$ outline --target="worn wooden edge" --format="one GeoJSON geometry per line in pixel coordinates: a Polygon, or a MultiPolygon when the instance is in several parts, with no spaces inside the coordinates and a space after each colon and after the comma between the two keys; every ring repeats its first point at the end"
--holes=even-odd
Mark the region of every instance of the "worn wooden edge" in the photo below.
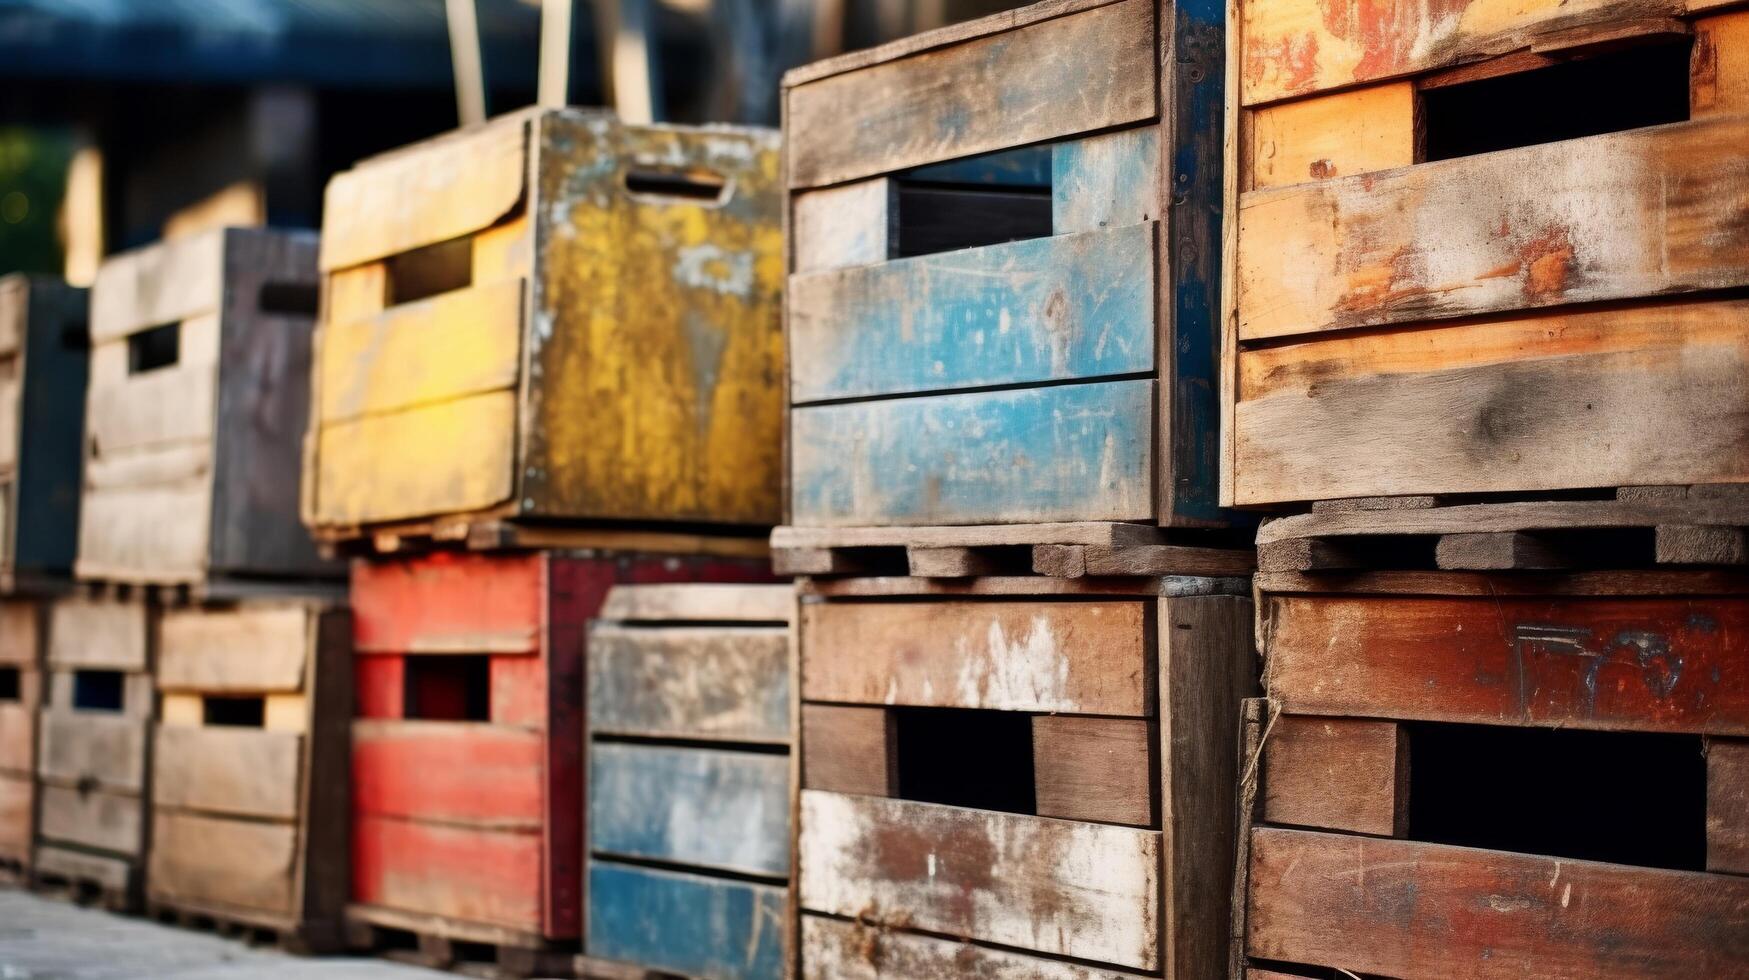
{"type": "Polygon", "coordinates": [[[1236,502],[1236,428],[1233,421],[1238,393],[1238,201],[1240,190],[1239,167],[1242,139],[1241,128],[1249,118],[1235,96],[1240,91],[1243,29],[1242,0],[1226,0],[1225,103],[1224,113],[1221,240],[1220,245],[1221,267],[1218,304],[1220,349],[1218,359],[1217,502],[1223,507],[1233,507],[1236,502]]]}
{"type": "Polygon", "coordinates": [[[1157,526],[1137,523],[1092,521],[950,526],[859,526],[833,527],[779,526],[770,532],[771,549],[799,549],[876,547],[916,547],[920,548],[981,547],[1048,544],[1118,546],[1166,543],[1165,530],[1157,526]]]}
{"type": "Polygon", "coordinates": [[[1614,528],[1651,528],[1661,525],[1693,525],[1734,526],[1749,525],[1749,500],[1722,498],[1699,500],[1692,498],[1681,500],[1595,500],[1480,503],[1416,509],[1360,511],[1318,511],[1266,520],[1257,531],[1258,546],[1289,539],[1346,536],[1417,535],[1614,528]]]}
{"type": "Polygon", "coordinates": [[[1310,574],[1298,572],[1260,573],[1254,580],[1259,595],[1314,594],[1366,594],[1416,596],[1538,596],[1733,595],[1749,594],[1749,573],[1736,570],[1696,571],[1656,570],[1627,570],[1505,574],[1461,571],[1362,571],[1351,574],[1310,574]]]}
{"type": "Polygon", "coordinates": [[[616,585],[610,591],[595,618],[599,621],[648,622],[679,621],[741,623],[789,623],[794,616],[795,594],[792,584],[752,585],[713,583],[616,585]]]}
{"type": "Polygon", "coordinates": [[[1183,576],[1109,578],[1061,578],[1038,576],[998,576],[964,579],[934,579],[903,576],[872,576],[828,579],[804,577],[797,580],[798,594],[804,598],[919,597],[929,598],[976,596],[1182,597],[1204,595],[1251,596],[1251,579],[1243,578],[1183,576]]]}
{"type": "Polygon", "coordinates": [[[345,906],[344,915],[347,922],[409,932],[417,935],[511,947],[537,951],[559,951],[576,945],[576,940],[556,940],[543,937],[539,933],[421,913],[405,911],[384,906],[354,902],[345,906]]]}
{"type": "Polygon", "coordinates": [[[708,534],[656,524],[634,526],[573,524],[569,525],[528,525],[505,519],[514,513],[513,505],[488,512],[373,525],[328,526],[312,529],[319,546],[328,553],[350,557],[384,555],[407,557],[453,547],[477,551],[516,550],[646,552],[719,557],[767,558],[772,552],[763,528],[726,527],[708,534]]]}

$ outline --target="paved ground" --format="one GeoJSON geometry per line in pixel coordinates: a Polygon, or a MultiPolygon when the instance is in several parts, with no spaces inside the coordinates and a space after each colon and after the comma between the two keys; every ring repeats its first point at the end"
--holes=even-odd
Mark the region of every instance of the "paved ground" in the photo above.
{"type": "Polygon", "coordinates": [[[15,889],[0,887],[0,980],[113,980],[148,977],[163,980],[384,980],[454,980],[454,975],[378,960],[350,958],[302,959],[247,946],[206,933],[182,930],[38,897],[15,889]]]}

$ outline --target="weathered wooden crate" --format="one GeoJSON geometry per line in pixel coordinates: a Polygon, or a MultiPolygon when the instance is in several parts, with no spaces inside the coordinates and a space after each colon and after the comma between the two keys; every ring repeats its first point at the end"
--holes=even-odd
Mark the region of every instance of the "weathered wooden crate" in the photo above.
{"type": "Polygon", "coordinates": [[[144,602],[71,596],[54,600],[49,608],[46,647],[47,694],[39,719],[37,769],[39,800],[33,875],[38,884],[97,896],[112,907],[129,908],[139,901],[150,817],[144,799],[150,772],[150,732],[156,712],[151,671],[155,608],[144,602]]]}
{"type": "Polygon", "coordinates": [[[1241,505],[1405,494],[1543,492],[1587,487],[1749,482],[1749,432],[1739,420],[1749,400],[1749,309],[1740,292],[1749,279],[1749,13],[1717,0],[1406,4],[1331,6],[1312,0],[1231,0],[1228,67],[1230,104],[1225,289],[1223,501],[1241,505]]]}
{"type": "Polygon", "coordinates": [[[352,886],[347,914],[373,946],[414,941],[443,962],[478,954],[507,969],[569,969],[581,932],[584,695],[585,629],[614,584],[698,580],[753,580],[764,576],[762,563],[722,559],[437,552],[423,557],[354,563],[352,588],[357,716],[352,729],[352,886]]]}
{"type": "Polygon", "coordinates": [[[793,715],[791,626],[796,600],[792,585],[616,586],[589,630],[586,836],[588,845],[583,976],[596,961],[611,961],[669,974],[718,980],[778,980],[790,974],[794,914],[790,896],[793,715]]]}
{"type": "Polygon", "coordinates": [[[548,110],[521,112],[363,162],[328,185],[321,263],[326,281],[305,503],[306,522],[324,539],[367,539],[374,533],[469,537],[533,547],[642,546],[606,532],[564,538],[553,523],[630,522],[763,528],[777,522],[781,418],[779,135],[774,131],[723,127],[626,126],[604,113],[548,110]]]}
{"type": "Polygon", "coordinates": [[[226,583],[342,574],[341,568],[322,562],[298,517],[299,451],[307,414],[310,346],[316,294],[315,238],[307,234],[231,228],[125,252],[103,263],[91,292],[91,358],[77,572],[82,579],[137,583],[197,584],[218,594],[226,583]]]}
{"type": "Polygon", "coordinates": [[[1236,738],[1240,702],[1257,688],[1247,581],[1175,577],[1154,579],[983,578],[953,585],[914,579],[855,579],[803,582],[800,612],[801,766],[798,838],[801,975],[810,978],[1001,976],[1084,978],[1217,976],[1225,969],[1233,853],[1236,738]]]}
{"type": "Polygon", "coordinates": [[[29,598],[0,599],[0,880],[7,876],[26,880],[31,863],[36,811],[36,730],[42,688],[45,600],[29,598]]]}
{"type": "Polygon", "coordinates": [[[153,748],[151,844],[146,882],[147,901],[152,907],[272,931],[282,947],[313,953],[342,947],[341,919],[348,889],[348,778],[352,671],[350,618],[344,609],[320,602],[264,601],[225,606],[195,606],[163,610],[159,619],[155,678],[161,701],[153,748]]]}
{"type": "Polygon", "coordinates": [[[1301,575],[1259,575],[1260,631],[1269,700],[1248,705],[1247,729],[1257,778],[1244,792],[1234,976],[1245,964],[1278,970],[1408,978],[1741,976],[1749,971],[1749,657],[1749,579],[1740,573],[1652,571],[1507,576],[1449,572],[1360,574],[1341,584],[1301,575]]]}
{"type": "Polygon", "coordinates": [[[17,274],[0,277],[0,586],[10,591],[69,578],[74,560],[78,527],[80,466],[87,366],[86,291],[46,277],[17,274]]]}
{"type": "Polygon", "coordinates": [[[799,68],[784,78],[789,200],[789,523],[801,527],[899,526],[1124,522],[1189,528],[1223,524],[1217,504],[1217,275],[1220,193],[1221,9],[1202,0],[1053,0],[799,68]]]}

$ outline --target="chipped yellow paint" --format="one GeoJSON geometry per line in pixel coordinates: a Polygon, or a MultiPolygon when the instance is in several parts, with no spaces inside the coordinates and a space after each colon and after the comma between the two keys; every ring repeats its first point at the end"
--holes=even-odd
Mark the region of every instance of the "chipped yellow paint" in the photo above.
{"type": "Polygon", "coordinates": [[[322,523],[348,525],[479,510],[506,502],[511,495],[516,401],[513,391],[497,391],[423,407],[324,426],[318,437],[317,499],[322,523]]]}

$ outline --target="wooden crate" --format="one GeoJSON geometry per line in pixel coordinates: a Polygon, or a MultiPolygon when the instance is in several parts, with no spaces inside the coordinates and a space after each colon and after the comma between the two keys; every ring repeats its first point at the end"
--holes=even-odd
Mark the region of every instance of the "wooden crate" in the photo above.
{"type": "Polygon", "coordinates": [[[802,746],[798,838],[801,976],[808,978],[1015,976],[1063,978],[1211,977],[1225,970],[1234,832],[1235,738],[1240,701],[1256,689],[1246,581],[1171,577],[1074,581],[1043,578],[988,578],[950,586],[913,578],[805,582],[799,620],[802,746]]]}
{"type": "Polygon", "coordinates": [[[1740,573],[1652,571],[1507,576],[1448,572],[1359,574],[1340,584],[1302,575],[1259,575],[1260,631],[1270,700],[1249,705],[1246,726],[1262,754],[1240,810],[1248,817],[1236,896],[1235,977],[1246,958],[1265,968],[1303,967],[1406,978],[1742,976],[1749,970],[1749,726],[1749,578],[1740,573]]]}
{"type": "Polygon", "coordinates": [[[1144,0],[1052,0],[795,69],[785,77],[790,278],[786,296],[790,415],[788,523],[803,527],[969,525],[1096,521],[1196,527],[1225,523],[1217,504],[1216,277],[1220,185],[1221,11],[1211,3],[1144,0]]]}
{"type": "Polygon", "coordinates": [[[69,577],[73,566],[79,516],[79,480],[87,366],[86,291],[46,277],[17,274],[0,277],[0,587],[9,591],[69,577]]]}
{"type": "Polygon", "coordinates": [[[46,644],[47,695],[39,719],[37,769],[39,794],[34,876],[39,885],[63,885],[78,893],[94,893],[113,907],[131,907],[138,901],[149,830],[149,811],[143,802],[150,775],[151,728],[156,713],[151,668],[156,608],[144,602],[74,596],[54,600],[49,608],[46,644]]]}
{"type": "Polygon", "coordinates": [[[0,877],[26,878],[30,867],[36,814],[36,721],[41,699],[43,670],[44,600],[28,598],[0,599],[0,877]]]}
{"type": "Polygon", "coordinates": [[[1315,0],[1231,0],[1225,286],[1223,501],[1238,505],[1428,493],[1541,493],[1578,488],[1749,482],[1749,436],[1738,418],[1749,399],[1749,309],[1739,291],[1749,282],[1749,13],[1720,0],[1666,0],[1629,4],[1543,0],[1503,5],[1474,1],[1325,8],[1315,0]]]}
{"type": "MultiPolygon", "coordinates": [[[[514,522],[655,522],[765,527],[777,522],[781,411],[779,143],[776,131],[720,127],[626,126],[599,112],[534,109],[370,159],[335,177],[328,186],[321,259],[326,295],[315,383],[317,393],[304,504],[307,523],[328,540],[411,533],[460,538],[514,533],[514,522]]],[[[610,537],[555,539],[551,523],[524,547],[602,546],[610,537]]]]}
{"type": "Polygon", "coordinates": [[[779,980],[788,975],[794,916],[790,898],[793,713],[791,626],[796,601],[792,585],[616,586],[589,630],[586,836],[589,854],[585,899],[584,975],[593,961],[614,961],[668,974],[719,980],[779,980]]]}
{"type": "Polygon", "coordinates": [[[77,574],[81,579],[211,586],[242,580],[340,575],[340,568],[321,561],[298,518],[299,450],[308,408],[309,350],[315,299],[315,239],[306,234],[232,228],[125,252],[103,263],[91,293],[91,362],[77,574]]]}
{"type": "Polygon", "coordinates": [[[162,698],[153,747],[151,846],[145,892],[152,907],[273,931],[282,946],[307,952],[342,948],[341,918],[348,889],[348,777],[352,670],[350,617],[344,609],[318,602],[262,601],[228,606],[193,606],[162,611],[158,624],[156,684],[162,698]]]}
{"type": "MultiPolygon", "coordinates": [[[[499,958],[530,953],[574,952],[581,933],[584,686],[585,626],[617,583],[764,578],[761,563],[720,559],[438,552],[421,558],[354,563],[352,590],[357,714],[352,733],[352,886],[348,917],[356,922],[416,938],[488,944],[499,958]]],[[[461,955],[449,944],[444,956],[461,955]]]]}

